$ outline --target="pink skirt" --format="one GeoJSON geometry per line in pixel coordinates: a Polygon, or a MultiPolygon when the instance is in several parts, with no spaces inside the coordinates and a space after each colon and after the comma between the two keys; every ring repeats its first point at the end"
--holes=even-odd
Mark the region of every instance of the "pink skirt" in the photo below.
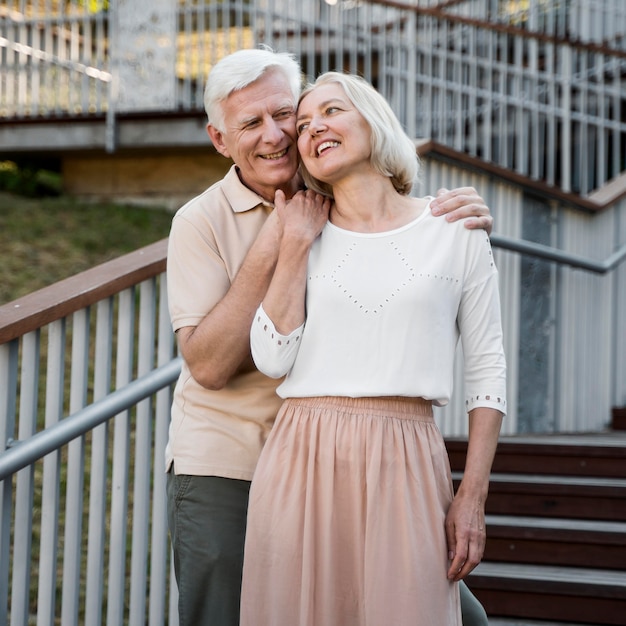
{"type": "Polygon", "coordinates": [[[457,583],[450,583],[446,576],[448,563],[444,521],[453,493],[448,457],[442,437],[432,417],[431,403],[419,398],[351,398],[325,397],[285,400],[257,465],[250,493],[242,589],[241,626],[462,626],[457,583]]]}

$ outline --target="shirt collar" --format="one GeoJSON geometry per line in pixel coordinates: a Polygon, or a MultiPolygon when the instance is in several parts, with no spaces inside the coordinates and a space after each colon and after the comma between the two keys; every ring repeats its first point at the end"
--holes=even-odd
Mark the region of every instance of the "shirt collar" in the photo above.
{"type": "Polygon", "coordinates": [[[270,209],[274,209],[274,204],[266,200],[243,184],[240,179],[238,174],[236,165],[233,164],[223,179],[222,189],[230,205],[235,213],[244,212],[255,208],[261,205],[270,209]]]}

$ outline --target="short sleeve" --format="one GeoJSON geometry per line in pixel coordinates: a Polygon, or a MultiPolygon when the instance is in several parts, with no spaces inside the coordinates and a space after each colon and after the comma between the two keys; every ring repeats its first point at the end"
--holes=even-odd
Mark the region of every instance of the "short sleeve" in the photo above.
{"type": "Polygon", "coordinates": [[[202,233],[195,223],[178,214],[173,220],[168,243],[167,268],[168,300],[172,324],[175,331],[184,326],[197,326],[202,320],[224,296],[230,287],[230,279],[224,261],[219,254],[217,244],[212,238],[212,232],[202,233]]]}

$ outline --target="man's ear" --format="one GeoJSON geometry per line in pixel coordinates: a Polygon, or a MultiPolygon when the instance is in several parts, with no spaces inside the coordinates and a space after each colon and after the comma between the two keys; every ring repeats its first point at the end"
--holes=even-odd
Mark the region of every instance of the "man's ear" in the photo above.
{"type": "Polygon", "coordinates": [[[210,123],[208,123],[206,128],[209,136],[216,150],[222,155],[227,158],[230,158],[231,156],[223,140],[223,136],[222,132],[217,129],[210,123]]]}

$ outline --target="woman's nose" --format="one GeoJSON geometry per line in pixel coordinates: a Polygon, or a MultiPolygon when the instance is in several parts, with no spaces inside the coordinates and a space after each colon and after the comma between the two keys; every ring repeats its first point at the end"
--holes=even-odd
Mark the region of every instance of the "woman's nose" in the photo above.
{"type": "Polygon", "coordinates": [[[309,132],[313,135],[319,134],[325,130],[326,126],[321,118],[316,116],[312,118],[309,124],[309,132]]]}

